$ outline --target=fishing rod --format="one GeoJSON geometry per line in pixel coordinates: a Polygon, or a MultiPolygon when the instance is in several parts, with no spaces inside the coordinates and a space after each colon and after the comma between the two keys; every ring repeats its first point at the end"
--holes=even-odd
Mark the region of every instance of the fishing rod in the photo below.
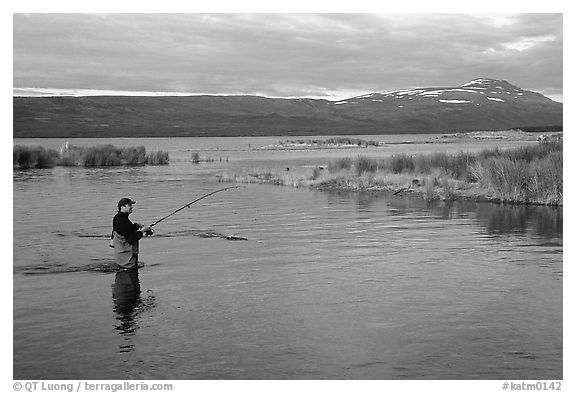
{"type": "Polygon", "coordinates": [[[227,187],[214,191],[202,196],[187,204],[183,206],[169,214],[163,217],[149,225],[150,229],[151,228],[166,219],[186,208],[188,208],[193,204],[201,200],[217,193],[231,189],[240,188],[240,186],[230,186],[232,187],[227,187]]]}

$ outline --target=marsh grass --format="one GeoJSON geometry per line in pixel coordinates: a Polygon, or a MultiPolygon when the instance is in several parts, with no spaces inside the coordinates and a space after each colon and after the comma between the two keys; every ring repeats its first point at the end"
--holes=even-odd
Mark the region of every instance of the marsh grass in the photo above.
{"type": "Polygon", "coordinates": [[[437,199],[436,192],[435,193],[437,177],[433,175],[430,175],[425,178],[424,183],[424,199],[427,201],[432,201],[436,199],[437,199]]]}
{"type": "Polygon", "coordinates": [[[430,154],[408,155],[406,154],[394,155],[379,162],[379,169],[393,173],[406,173],[429,174],[437,170],[439,170],[457,179],[472,180],[470,168],[476,161],[477,157],[470,153],[461,152],[455,155],[448,154],[443,152],[437,152],[430,154]]]}
{"type": "Polygon", "coordinates": [[[55,150],[47,150],[42,147],[36,146],[14,146],[13,152],[14,156],[13,161],[13,165],[21,169],[32,168],[47,168],[57,166],[72,166],[95,167],[120,166],[165,165],[169,164],[169,156],[168,152],[158,151],[147,154],[144,146],[124,148],[118,148],[112,145],[108,144],[88,148],[73,146],[68,146],[59,152],[55,150]]]}
{"type": "Polygon", "coordinates": [[[287,140],[278,142],[279,146],[302,145],[324,146],[329,145],[342,145],[364,147],[374,146],[376,147],[380,145],[379,141],[369,140],[365,140],[357,138],[341,137],[333,137],[335,138],[321,139],[307,139],[287,140]]]}
{"type": "Polygon", "coordinates": [[[414,168],[414,162],[413,157],[405,154],[398,155],[394,155],[390,158],[382,161],[380,167],[382,170],[397,174],[402,173],[408,173],[413,172],[414,168]]]}
{"type": "Polygon", "coordinates": [[[352,159],[348,157],[331,160],[328,164],[328,172],[330,173],[334,173],[338,172],[342,170],[349,170],[352,166],[352,159]]]}
{"type": "Polygon", "coordinates": [[[541,196],[545,203],[554,204],[562,204],[563,200],[563,157],[562,152],[556,151],[551,153],[546,157],[542,158],[538,161],[532,161],[530,169],[533,174],[528,185],[529,190],[532,194],[541,196]]]}
{"type": "Polygon", "coordinates": [[[341,158],[328,162],[326,171],[315,166],[310,176],[297,178],[293,176],[288,180],[286,173],[258,172],[243,178],[236,175],[230,175],[222,181],[260,182],[336,190],[384,190],[417,194],[430,201],[438,199],[447,200],[465,199],[555,205],[563,205],[563,162],[562,143],[550,143],[542,145],[532,146],[508,150],[496,149],[488,149],[475,153],[460,152],[456,154],[438,153],[413,155],[401,154],[378,160],[361,156],[354,158],[341,158]]]}
{"type": "Polygon", "coordinates": [[[59,156],[57,151],[39,146],[27,147],[29,146],[16,145],[13,149],[13,166],[20,169],[41,168],[51,168],[56,166],[58,161],[59,156]]]}
{"type": "Polygon", "coordinates": [[[456,181],[447,177],[442,177],[440,181],[441,190],[442,194],[442,199],[452,201],[456,199],[457,199],[456,188],[456,181]]]}
{"type": "Polygon", "coordinates": [[[360,177],[367,173],[375,173],[378,168],[378,164],[376,160],[367,157],[359,156],[354,161],[353,165],[356,175],[360,177]]]}
{"type": "Polygon", "coordinates": [[[218,175],[217,176],[218,181],[223,182],[254,183],[260,183],[276,185],[289,185],[295,187],[301,186],[306,180],[305,176],[296,177],[287,173],[282,173],[279,171],[273,171],[266,169],[255,168],[246,172],[238,173],[231,173],[225,172],[218,175]]]}
{"type": "Polygon", "coordinates": [[[159,150],[157,151],[146,154],[146,164],[151,165],[168,165],[169,163],[169,153],[164,151],[159,150]]]}
{"type": "MultiPolygon", "coordinates": [[[[215,160],[214,158],[210,156],[203,158],[201,157],[199,152],[193,152],[191,155],[191,161],[192,163],[197,164],[203,161],[208,163],[209,162],[214,162],[215,160]]],[[[220,157],[219,160],[222,161],[222,157],[220,157]]],[[[226,158],[227,163],[228,162],[228,158],[226,158]]]]}
{"type": "Polygon", "coordinates": [[[525,152],[519,155],[506,155],[499,157],[490,157],[478,164],[473,169],[475,176],[480,184],[493,190],[501,200],[509,202],[534,202],[544,204],[559,205],[563,204],[563,155],[561,151],[552,151],[545,155],[530,156],[530,161],[518,157],[523,157],[525,152]]]}

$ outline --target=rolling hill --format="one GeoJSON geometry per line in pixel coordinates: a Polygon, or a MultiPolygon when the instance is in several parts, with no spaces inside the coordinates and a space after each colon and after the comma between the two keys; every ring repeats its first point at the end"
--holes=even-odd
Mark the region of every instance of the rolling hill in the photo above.
{"type": "Polygon", "coordinates": [[[335,102],[318,99],[285,99],[254,96],[171,96],[159,97],[109,96],[13,97],[13,137],[105,137],[226,136],[301,135],[341,135],[427,133],[487,130],[500,130],[514,128],[562,125],[563,105],[535,92],[524,90],[503,80],[480,78],[456,87],[430,87],[369,94],[335,102]]]}

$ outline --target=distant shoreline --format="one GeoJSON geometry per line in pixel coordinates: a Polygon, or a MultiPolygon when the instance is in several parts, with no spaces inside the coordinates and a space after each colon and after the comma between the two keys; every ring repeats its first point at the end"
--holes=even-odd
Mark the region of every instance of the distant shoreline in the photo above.
{"type": "Polygon", "coordinates": [[[319,135],[287,135],[283,134],[218,136],[214,135],[194,136],[115,136],[111,137],[105,136],[84,136],[16,137],[12,140],[23,139],[133,139],[186,138],[244,138],[248,137],[257,138],[292,138],[279,141],[272,145],[260,146],[259,150],[296,150],[365,148],[380,147],[391,145],[460,143],[464,141],[492,141],[496,140],[509,141],[536,141],[540,135],[562,135],[564,131],[526,131],[513,129],[515,130],[462,131],[446,132],[414,133],[368,134],[341,134],[319,135]],[[385,140],[393,137],[400,138],[404,136],[418,136],[429,137],[418,140],[399,140],[395,141],[385,140]],[[330,143],[331,140],[350,140],[355,143],[330,143]],[[362,139],[368,137],[379,139],[378,141],[362,139]]]}
{"type": "MultiPolygon", "coordinates": [[[[304,138],[320,138],[343,137],[360,137],[365,136],[384,137],[399,136],[404,135],[408,136],[421,135],[446,135],[446,137],[455,137],[480,133],[488,135],[506,132],[520,132],[530,136],[538,136],[538,134],[554,134],[563,132],[551,127],[549,130],[541,130],[527,131],[512,129],[514,130],[496,130],[474,131],[436,131],[424,132],[420,131],[408,132],[370,133],[344,133],[322,134],[307,133],[301,134],[274,133],[262,134],[247,134],[225,135],[218,134],[186,135],[175,135],[171,134],[161,135],[116,135],[112,136],[104,135],[68,135],[34,136],[12,136],[12,139],[120,139],[159,138],[241,138],[252,137],[256,138],[277,137],[304,138]]],[[[421,141],[406,141],[402,142],[388,142],[388,144],[401,144],[424,143],[421,141]]],[[[443,143],[430,141],[426,143],[443,143]]],[[[557,126],[561,129],[563,127],[557,126]]]]}

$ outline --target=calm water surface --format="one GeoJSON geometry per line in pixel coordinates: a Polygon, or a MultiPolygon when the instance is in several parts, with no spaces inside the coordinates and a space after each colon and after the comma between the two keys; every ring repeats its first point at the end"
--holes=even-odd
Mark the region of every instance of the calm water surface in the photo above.
{"type": "MultiPolygon", "coordinates": [[[[296,152],[254,152],[258,144],[274,143],[278,138],[159,139],[105,140],[119,146],[145,144],[148,150],[170,150],[171,165],[159,167],[95,169],[72,168],[14,171],[14,379],[562,379],[562,209],[470,203],[426,203],[422,200],[379,194],[330,193],[271,186],[251,185],[207,198],[156,226],[156,236],[141,241],[141,260],[146,264],[137,277],[122,274],[82,271],[84,266],[109,263],[114,259],[107,240],[117,200],[126,194],[138,200],[131,218],[139,222],[152,222],[201,195],[225,186],[213,180],[219,171],[255,167],[287,167],[303,170],[338,155],[358,155],[358,151],[296,152]],[[218,161],[193,166],[188,160],[193,149],[218,161]],[[211,234],[243,236],[248,241],[231,241],[211,234]]],[[[75,145],[102,144],[103,140],[70,140],[75,145]]],[[[477,149],[477,146],[446,146],[445,149],[477,149]]],[[[371,155],[389,154],[391,150],[373,149],[371,155]]],[[[430,145],[412,145],[412,149],[425,151],[430,145]]],[[[40,141],[58,147],[61,140],[40,141]]],[[[18,143],[39,144],[34,140],[14,140],[18,143]]]]}

